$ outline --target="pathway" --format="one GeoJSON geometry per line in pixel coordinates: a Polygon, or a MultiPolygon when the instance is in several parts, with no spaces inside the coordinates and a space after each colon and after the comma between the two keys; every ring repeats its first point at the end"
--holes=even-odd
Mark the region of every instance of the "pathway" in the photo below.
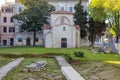
{"type": "Polygon", "coordinates": [[[55,58],[58,62],[59,66],[60,64],[61,70],[63,74],[66,78],[68,80],[85,80],[77,71],[73,69],[71,65],[66,62],[64,58],[60,56],[56,56],[55,58]]]}
{"type": "Polygon", "coordinates": [[[1,68],[0,69],[0,80],[2,80],[7,74],[7,73],[20,64],[24,59],[25,58],[19,58],[9,63],[1,68]]]}

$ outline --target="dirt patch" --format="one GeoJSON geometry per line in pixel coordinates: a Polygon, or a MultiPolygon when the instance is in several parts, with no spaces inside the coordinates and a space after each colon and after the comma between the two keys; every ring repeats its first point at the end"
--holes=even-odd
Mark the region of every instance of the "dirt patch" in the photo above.
{"type": "Polygon", "coordinates": [[[5,58],[17,58],[21,57],[28,58],[54,58],[56,56],[65,55],[62,53],[43,53],[41,54],[19,54],[21,55],[17,54],[0,54],[0,56],[1,56],[5,58]]]}
{"type": "Polygon", "coordinates": [[[90,62],[84,63],[83,63],[79,66],[74,65],[76,66],[74,66],[77,71],[86,79],[84,80],[120,80],[120,68],[115,66],[111,64],[109,64],[102,62],[88,61],[90,62]]]}
{"type": "Polygon", "coordinates": [[[60,68],[56,62],[55,59],[49,58],[25,58],[24,60],[20,65],[10,72],[8,74],[5,78],[4,80],[66,80],[64,76],[62,74],[60,68]],[[25,69],[25,67],[34,62],[39,62],[37,64],[41,62],[42,61],[43,61],[47,62],[46,66],[43,68],[42,68],[38,71],[34,70],[36,71],[30,70],[32,71],[28,70],[26,71],[22,69],[25,69]]]}

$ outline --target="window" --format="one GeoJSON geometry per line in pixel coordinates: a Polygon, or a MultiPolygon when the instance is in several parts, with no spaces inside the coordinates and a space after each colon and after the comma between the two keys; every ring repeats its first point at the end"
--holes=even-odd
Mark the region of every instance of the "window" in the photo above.
{"type": "Polygon", "coordinates": [[[22,42],[22,38],[18,38],[18,42],[22,42]]]}
{"type": "Polygon", "coordinates": [[[72,12],[73,10],[73,8],[71,7],[69,7],[69,11],[72,12]]]}
{"type": "Polygon", "coordinates": [[[22,7],[19,7],[19,12],[23,11],[22,10],[22,7]]]}
{"type": "Polygon", "coordinates": [[[38,42],[38,38],[36,38],[36,42],[38,42]]]}
{"type": "Polygon", "coordinates": [[[6,12],[11,12],[11,9],[6,9],[5,13],[6,12]]]}
{"type": "Polygon", "coordinates": [[[4,25],[3,30],[4,33],[7,32],[7,26],[6,28],[4,25]]]}
{"type": "Polygon", "coordinates": [[[4,9],[2,7],[2,12],[4,12],[4,9]]]}
{"type": "Polygon", "coordinates": [[[109,36],[110,35],[106,34],[106,38],[109,38],[109,36]]]}
{"type": "Polygon", "coordinates": [[[63,27],[63,31],[66,31],[66,27],[63,27]]]}
{"type": "Polygon", "coordinates": [[[9,27],[9,32],[15,32],[15,27],[9,27]]]}
{"type": "Polygon", "coordinates": [[[64,7],[61,7],[61,10],[64,10],[64,7]]]}
{"type": "Polygon", "coordinates": [[[7,40],[3,40],[3,45],[6,46],[7,44],[7,40]]]}
{"type": "Polygon", "coordinates": [[[13,22],[13,18],[11,16],[10,20],[11,24],[13,22]]]}
{"type": "Polygon", "coordinates": [[[64,21],[64,18],[61,18],[61,22],[63,25],[64,21]]]}
{"type": "Polygon", "coordinates": [[[3,22],[7,22],[7,17],[3,17],[3,22]]]}

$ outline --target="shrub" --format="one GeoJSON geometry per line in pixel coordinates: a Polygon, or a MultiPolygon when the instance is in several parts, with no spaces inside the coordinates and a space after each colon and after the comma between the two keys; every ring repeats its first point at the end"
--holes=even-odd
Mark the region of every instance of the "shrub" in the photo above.
{"type": "Polygon", "coordinates": [[[79,51],[80,52],[74,52],[74,55],[77,57],[84,57],[84,53],[79,51]]]}
{"type": "Polygon", "coordinates": [[[66,61],[71,64],[72,64],[72,57],[68,55],[66,55],[66,61]]]}

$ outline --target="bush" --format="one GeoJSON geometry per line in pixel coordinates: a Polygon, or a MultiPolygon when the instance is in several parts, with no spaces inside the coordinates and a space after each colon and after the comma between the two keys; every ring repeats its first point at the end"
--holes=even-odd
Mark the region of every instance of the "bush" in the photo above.
{"type": "Polygon", "coordinates": [[[72,57],[68,55],[66,55],[66,61],[71,64],[72,64],[72,57]]]}
{"type": "Polygon", "coordinates": [[[74,55],[77,57],[84,57],[84,53],[82,52],[74,52],[74,55]]]}

